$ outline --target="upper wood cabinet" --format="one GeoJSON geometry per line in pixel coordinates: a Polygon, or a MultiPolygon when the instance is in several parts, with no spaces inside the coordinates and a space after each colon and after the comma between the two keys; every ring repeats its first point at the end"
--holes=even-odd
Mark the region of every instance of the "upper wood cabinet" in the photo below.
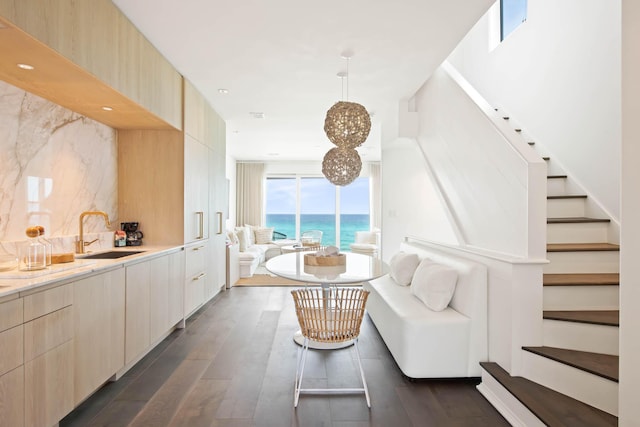
{"type": "Polygon", "coordinates": [[[207,111],[210,110],[204,98],[190,82],[186,79],[184,79],[184,130],[185,134],[189,135],[196,140],[206,144],[205,128],[207,125],[207,111]]]}
{"type": "MultiPolygon", "coordinates": [[[[174,68],[115,6],[110,0],[77,1],[73,0],[0,0],[0,15],[71,62],[66,64],[44,50],[36,43],[21,39],[17,41],[12,39],[17,36],[10,32],[0,34],[0,44],[3,48],[3,54],[11,55],[13,45],[26,61],[27,55],[37,52],[34,62],[45,58],[48,63],[38,69],[41,75],[33,79],[42,81],[47,64],[66,78],[62,80],[51,76],[47,87],[18,78],[16,85],[100,121],[102,119],[91,114],[93,106],[98,115],[100,106],[112,102],[120,103],[114,107],[113,115],[123,114],[120,123],[105,123],[117,128],[169,128],[182,129],[182,77],[174,68]],[[117,110],[119,106],[127,108],[118,97],[117,92],[144,108],[137,111],[130,111],[128,115],[117,110]],[[83,111],[66,104],[74,99],[96,104],[83,111]],[[145,117],[145,110],[161,119],[165,124],[145,117]],[[77,65],[85,71],[86,76],[78,75],[77,65]],[[97,78],[103,85],[94,82],[91,78],[97,78]],[[65,92],[77,93],[69,98],[65,92]],[[77,83],[87,78],[85,84],[77,83]]],[[[0,75],[12,84],[10,71],[7,77],[0,69],[0,75]]],[[[82,108],[82,104],[77,102],[76,107],[82,108]]]]}

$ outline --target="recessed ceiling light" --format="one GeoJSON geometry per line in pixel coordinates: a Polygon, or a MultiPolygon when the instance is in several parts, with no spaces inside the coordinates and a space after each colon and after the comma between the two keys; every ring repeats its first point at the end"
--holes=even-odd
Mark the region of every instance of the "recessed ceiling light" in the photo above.
{"type": "Polygon", "coordinates": [[[24,63],[18,63],[17,66],[22,69],[25,70],[33,70],[35,67],[31,65],[24,63]]]}
{"type": "Polygon", "coordinates": [[[102,110],[107,111],[113,111],[113,108],[109,106],[104,106],[103,105],[102,110]]]}
{"type": "Polygon", "coordinates": [[[218,88],[218,92],[221,94],[228,94],[229,92],[229,90],[224,88],[220,88],[219,90],[218,88]]]}
{"type": "Polygon", "coordinates": [[[249,113],[253,118],[258,119],[264,119],[265,117],[264,113],[262,112],[251,112],[249,113]]]}

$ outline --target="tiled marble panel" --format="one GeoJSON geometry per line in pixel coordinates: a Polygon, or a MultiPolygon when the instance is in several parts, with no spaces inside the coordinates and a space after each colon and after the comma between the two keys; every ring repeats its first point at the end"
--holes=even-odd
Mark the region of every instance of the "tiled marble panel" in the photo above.
{"type": "MultiPolygon", "coordinates": [[[[45,226],[47,236],[64,241],[73,241],[78,232],[78,219],[81,212],[88,210],[101,210],[108,213],[115,226],[117,222],[117,142],[115,130],[8,84],[0,80],[0,241],[2,245],[0,253],[12,246],[9,241],[25,240],[24,229],[32,224],[45,226]]],[[[85,233],[106,231],[103,218],[89,217],[85,219],[85,233]]]]}

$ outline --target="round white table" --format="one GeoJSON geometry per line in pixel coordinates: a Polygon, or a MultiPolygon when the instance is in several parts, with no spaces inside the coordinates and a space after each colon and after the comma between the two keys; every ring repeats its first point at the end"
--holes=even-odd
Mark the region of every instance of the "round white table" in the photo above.
{"type": "MultiPolygon", "coordinates": [[[[329,286],[334,286],[359,283],[375,279],[387,273],[389,269],[388,265],[381,260],[367,255],[345,252],[346,260],[346,265],[340,266],[311,266],[303,264],[305,252],[295,252],[274,257],[267,261],[266,266],[267,270],[278,276],[307,284],[321,285],[328,293],[329,286]]],[[[338,345],[316,342],[310,340],[309,348],[320,349],[334,349],[349,346],[353,342],[342,343],[338,345]]],[[[294,336],[294,341],[302,346],[304,339],[299,330],[294,336]]]]}

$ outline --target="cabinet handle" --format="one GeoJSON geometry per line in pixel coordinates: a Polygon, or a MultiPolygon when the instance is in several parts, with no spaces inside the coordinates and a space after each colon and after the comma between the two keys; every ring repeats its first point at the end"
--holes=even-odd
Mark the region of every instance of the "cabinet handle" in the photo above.
{"type": "Polygon", "coordinates": [[[218,217],[218,228],[217,233],[218,235],[222,234],[222,229],[223,213],[220,211],[219,211],[215,213],[218,217]]]}
{"type": "Polygon", "coordinates": [[[193,278],[193,281],[197,281],[201,279],[206,276],[206,273],[202,273],[197,276],[193,278]]]}
{"type": "Polygon", "coordinates": [[[197,215],[199,216],[199,233],[196,239],[203,239],[204,237],[204,212],[202,211],[197,211],[196,214],[197,215]]]}
{"type": "Polygon", "coordinates": [[[193,251],[198,251],[204,248],[204,246],[200,246],[192,248],[193,251]]]}

